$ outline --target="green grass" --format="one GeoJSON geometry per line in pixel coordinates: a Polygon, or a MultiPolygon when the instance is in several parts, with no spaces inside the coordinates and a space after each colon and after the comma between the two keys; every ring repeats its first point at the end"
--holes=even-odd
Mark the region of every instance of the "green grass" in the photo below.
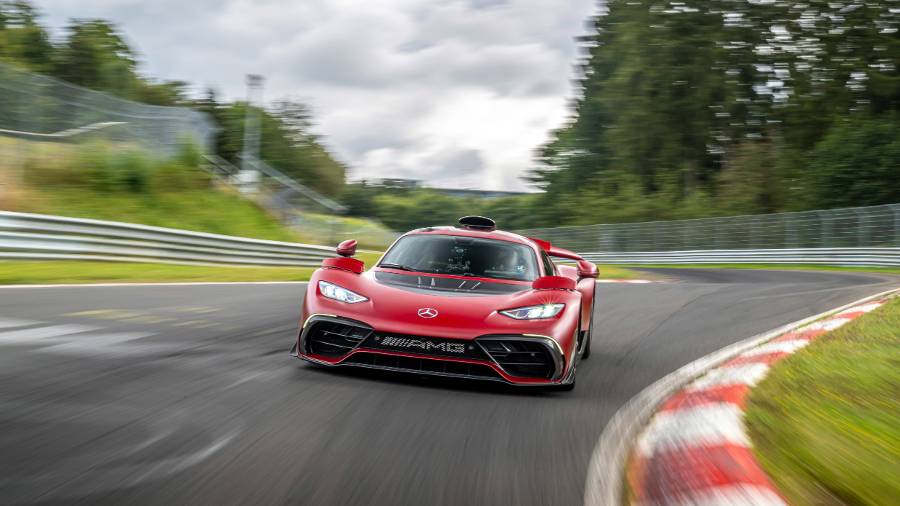
{"type": "MultiPolygon", "coordinates": [[[[255,267],[203,266],[144,263],[129,263],[78,261],[0,261],[0,285],[9,284],[59,284],[123,282],[225,282],[248,281],[307,281],[315,267],[255,267]]],[[[372,266],[381,253],[360,253],[356,257],[365,262],[367,267],[372,266]]]]}
{"type": "Polygon", "coordinates": [[[199,152],[185,145],[173,158],[160,158],[136,145],[100,140],[79,144],[20,141],[0,139],[0,193],[0,209],[54,215],[117,221],[237,236],[293,242],[301,242],[301,236],[254,203],[230,189],[213,184],[210,174],[199,168],[199,152]]]}
{"type": "Polygon", "coordinates": [[[897,504],[900,497],[900,299],[894,299],[886,305],[822,337],[805,349],[774,367],[770,374],[751,394],[746,419],[758,458],[792,505],[882,505],[897,504]]]}
{"type": "MultiPolygon", "coordinates": [[[[308,279],[315,267],[261,267],[199,266],[164,264],[79,261],[0,261],[0,284],[54,284],[128,282],[196,282],[271,281],[304,281],[308,279]]],[[[600,266],[601,278],[630,279],[645,277],[640,273],[616,267],[600,266]]],[[[355,256],[369,268],[380,258],[381,252],[360,252],[355,256]]]]}
{"type": "Polygon", "coordinates": [[[104,193],[82,189],[32,189],[34,198],[25,211],[56,215],[116,221],[262,239],[297,242],[299,238],[296,234],[282,225],[253,203],[235,194],[211,189],[197,189],[146,194],[138,193],[104,193]]]}
{"type": "Polygon", "coordinates": [[[165,264],[121,263],[80,261],[5,261],[0,263],[0,284],[54,284],[128,282],[206,282],[261,281],[307,281],[314,268],[267,267],[215,267],[165,264]]]}
{"type": "MultiPolygon", "coordinates": [[[[0,261],[0,285],[9,284],[62,284],[119,282],[219,282],[254,281],[307,281],[316,267],[257,267],[201,266],[145,263],[130,263],[79,261],[0,261]]],[[[369,253],[363,252],[356,255],[368,268],[376,262],[381,253],[369,253]]]]}
{"type": "Polygon", "coordinates": [[[801,264],[692,264],[688,265],[684,264],[628,264],[627,267],[638,268],[642,267],[647,268],[670,268],[697,269],[701,268],[708,269],[712,268],[725,269],[757,269],[780,270],[805,270],[828,271],[861,272],[870,272],[888,274],[900,274],[900,268],[888,267],[868,267],[821,265],[801,264]]]}
{"type": "Polygon", "coordinates": [[[637,271],[620,266],[603,264],[603,265],[597,264],[601,279],[659,279],[659,276],[656,276],[651,273],[637,271]]]}

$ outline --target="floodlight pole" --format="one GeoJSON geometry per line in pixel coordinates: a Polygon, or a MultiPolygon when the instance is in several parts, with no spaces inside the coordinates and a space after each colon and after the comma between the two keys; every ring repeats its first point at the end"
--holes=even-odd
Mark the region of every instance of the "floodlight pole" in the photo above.
{"type": "Polygon", "coordinates": [[[256,74],[248,74],[246,78],[247,90],[247,102],[242,155],[241,160],[241,173],[240,178],[242,189],[245,185],[249,191],[255,192],[259,177],[259,172],[253,163],[259,160],[260,152],[261,122],[261,115],[259,109],[253,106],[256,101],[261,109],[263,103],[262,98],[263,76],[256,74]]]}

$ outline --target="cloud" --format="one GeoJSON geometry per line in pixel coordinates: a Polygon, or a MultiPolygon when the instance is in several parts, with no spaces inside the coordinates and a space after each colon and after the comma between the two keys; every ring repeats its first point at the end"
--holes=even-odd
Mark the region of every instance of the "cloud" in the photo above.
{"type": "Polygon", "coordinates": [[[531,152],[565,119],[571,69],[577,51],[573,38],[582,32],[585,18],[593,13],[595,0],[339,0],[299,2],[291,0],[154,0],[38,0],[51,25],[60,28],[71,17],[99,17],[117,21],[140,52],[147,74],[167,79],[180,79],[219,89],[229,99],[244,97],[244,73],[265,74],[267,99],[290,97],[308,102],[316,113],[317,129],[339,158],[351,165],[351,178],[416,177],[445,186],[461,184],[497,189],[525,189],[520,177],[531,164],[531,152]],[[459,173],[461,166],[472,172],[459,173]]]}

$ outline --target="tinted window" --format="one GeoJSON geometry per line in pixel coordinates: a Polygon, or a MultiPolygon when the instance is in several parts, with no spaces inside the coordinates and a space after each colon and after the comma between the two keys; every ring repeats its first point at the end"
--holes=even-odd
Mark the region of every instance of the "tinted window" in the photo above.
{"type": "Polygon", "coordinates": [[[391,264],[420,272],[503,279],[531,281],[538,277],[538,272],[535,255],[532,249],[525,245],[511,242],[478,238],[441,235],[410,235],[399,240],[383,258],[380,265],[391,264]]]}

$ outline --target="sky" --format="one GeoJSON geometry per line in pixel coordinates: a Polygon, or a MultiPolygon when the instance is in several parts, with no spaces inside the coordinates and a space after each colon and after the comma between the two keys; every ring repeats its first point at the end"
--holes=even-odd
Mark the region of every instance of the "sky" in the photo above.
{"type": "Polygon", "coordinates": [[[244,99],[246,73],[265,75],[264,100],[291,99],[309,103],[315,115],[316,129],[337,158],[349,166],[349,179],[395,177],[423,179],[430,186],[522,191],[529,188],[520,178],[533,164],[533,150],[547,140],[551,130],[562,125],[569,114],[566,103],[573,95],[571,80],[578,47],[573,38],[584,33],[586,19],[596,11],[593,0],[35,0],[47,23],[58,35],[70,18],[103,18],[117,23],[141,57],[141,71],[154,78],[189,81],[199,88],[213,87],[226,99],[244,99]]]}

